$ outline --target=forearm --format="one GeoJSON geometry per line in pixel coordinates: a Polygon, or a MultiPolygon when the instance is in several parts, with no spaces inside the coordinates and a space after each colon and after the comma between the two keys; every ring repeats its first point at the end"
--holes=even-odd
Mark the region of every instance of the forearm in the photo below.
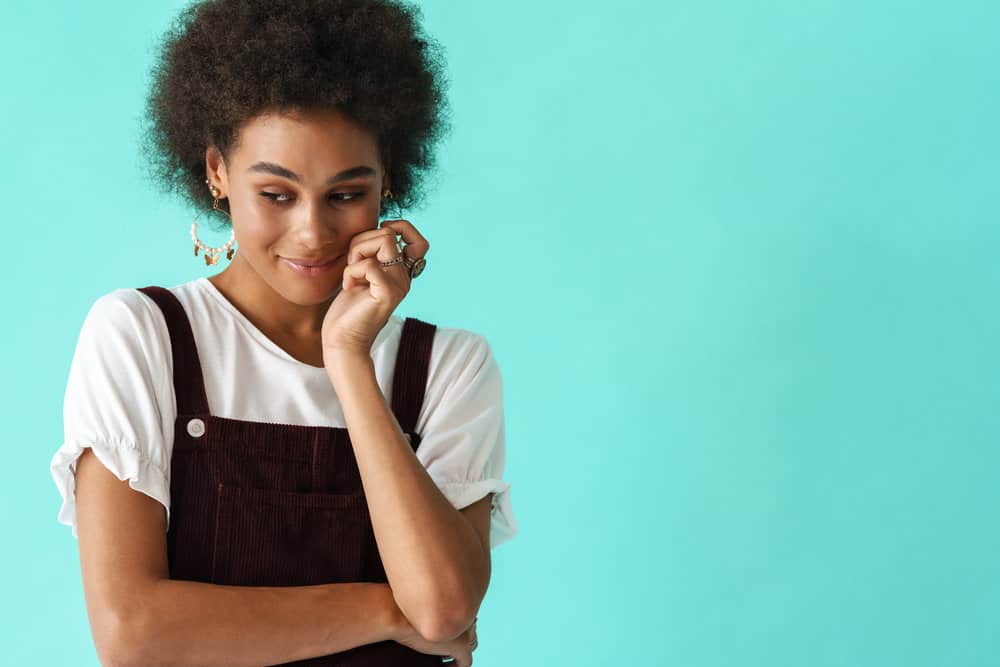
{"type": "Polygon", "coordinates": [[[327,371],[341,404],[363,484],[375,535],[388,581],[398,606],[423,636],[441,638],[466,627],[477,610],[485,592],[477,589],[482,571],[488,567],[481,540],[472,524],[443,495],[418,458],[400,428],[378,385],[371,358],[346,355],[330,359],[327,371]]]}
{"type": "Polygon", "coordinates": [[[128,626],[128,637],[119,638],[116,650],[121,664],[147,667],[222,664],[232,667],[245,667],[276,664],[334,653],[396,637],[401,617],[388,585],[379,583],[351,583],[290,587],[256,587],[226,586],[170,579],[154,583],[140,618],[128,626]]]}

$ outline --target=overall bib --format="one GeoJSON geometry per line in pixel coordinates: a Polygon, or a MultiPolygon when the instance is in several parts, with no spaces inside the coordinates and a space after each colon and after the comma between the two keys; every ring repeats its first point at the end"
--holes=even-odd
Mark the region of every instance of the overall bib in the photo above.
{"type": "MultiPolygon", "coordinates": [[[[153,299],[163,312],[169,332],[177,408],[170,477],[171,517],[167,538],[170,578],[236,586],[296,586],[352,582],[387,582],[347,428],[247,421],[210,415],[198,353],[190,323],[180,301],[167,288],[150,286],[138,289],[153,299]]],[[[414,428],[424,397],[435,325],[406,317],[395,365],[391,409],[416,452],[421,440],[414,428]]],[[[289,665],[365,667],[441,665],[442,656],[424,654],[392,641],[384,641],[333,654],[282,664],[289,665]]]]}

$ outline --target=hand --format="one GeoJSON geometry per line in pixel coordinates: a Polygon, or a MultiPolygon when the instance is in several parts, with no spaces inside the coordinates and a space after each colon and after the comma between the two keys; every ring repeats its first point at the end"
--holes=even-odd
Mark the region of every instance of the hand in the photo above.
{"type": "Polygon", "coordinates": [[[473,664],[472,653],[478,645],[476,633],[476,620],[459,636],[451,640],[443,642],[431,642],[423,638],[409,623],[401,613],[401,626],[393,640],[423,654],[446,656],[453,658],[453,662],[444,660],[455,667],[469,667],[473,664]]]}
{"type": "Polygon", "coordinates": [[[347,265],[343,274],[343,288],[331,304],[324,318],[321,335],[324,357],[329,353],[347,352],[368,357],[374,340],[396,307],[408,293],[412,279],[404,261],[389,267],[380,267],[380,262],[397,258],[396,236],[401,234],[406,244],[403,254],[412,259],[423,257],[429,248],[429,243],[408,220],[384,221],[381,227],[364,231],[352,237],[347,255],[347,265]]]}

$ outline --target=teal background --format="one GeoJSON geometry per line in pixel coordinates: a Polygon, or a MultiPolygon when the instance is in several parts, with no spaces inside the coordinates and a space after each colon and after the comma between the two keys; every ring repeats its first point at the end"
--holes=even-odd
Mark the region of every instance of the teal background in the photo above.
{"type": "MultiPolygon", "coordinates": [[[[425,208],[409,215],[431,242],[428,268],[397,312],[487,334],[503,370],[508,440],[507,473],[521,534],[493,552],[493,578],[480,617],[475,665],[973,665],[994,664],[1000,648],[1000,535],[997,531],[1000,337],[997,202],[1000,4],[989,2],[524,2],[423,2],[425,26],[448,50],[455,129],[442,148],[438,184],[425,208]]],[[[210,272],[191,252],[188,230],[192,213],[145,182],[136,142],[153,42],[183,3],[63,2],[11,5],[0,31],[4,224],[2,371],[4,442],[1,630],[6,664],[97,665],[84,605],[76,541],[56,519],[60,499],[47,467],[62,438],[62,397],[79,326],[95,298],[118,287],[176,284],[210,272]]]]}

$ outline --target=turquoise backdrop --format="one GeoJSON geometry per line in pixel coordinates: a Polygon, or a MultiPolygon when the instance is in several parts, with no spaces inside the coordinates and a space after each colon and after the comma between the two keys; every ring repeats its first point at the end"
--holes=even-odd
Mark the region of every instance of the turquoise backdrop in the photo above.
{"type": "MultiPolygon", "coordinates": [[[[935,2],[801,0],[678,2],[446,2],[422,2],[426,28],[447,48],[455,128],[441,150],[441,169],[428,205],[409,216],[431,241],[428,268],[397,312],[488,335],[504,374],[509,479],[520,535],[494,551],[492,585],[480,613],[476,665],[899,666],[995,665],[1000,649],[1000,409],[1000,227],[997,223],[1000,143],[1000,4],[983,0],[935,2]]],[[[5,665],[97,665],[84,604],[76,541],[56,519],[60,499],[47,467],[62,438],[62,398],[79,327],[92,301],[114,288],[177,284],[211,271],[192,255],[188,230],[193,212],[157,192],[145,179],[136,140],[154,42],[183,2],[56,2],[10,5],[0,32],[4,232],[2,311],[3,529],[1,631],[5,665]]]]}

